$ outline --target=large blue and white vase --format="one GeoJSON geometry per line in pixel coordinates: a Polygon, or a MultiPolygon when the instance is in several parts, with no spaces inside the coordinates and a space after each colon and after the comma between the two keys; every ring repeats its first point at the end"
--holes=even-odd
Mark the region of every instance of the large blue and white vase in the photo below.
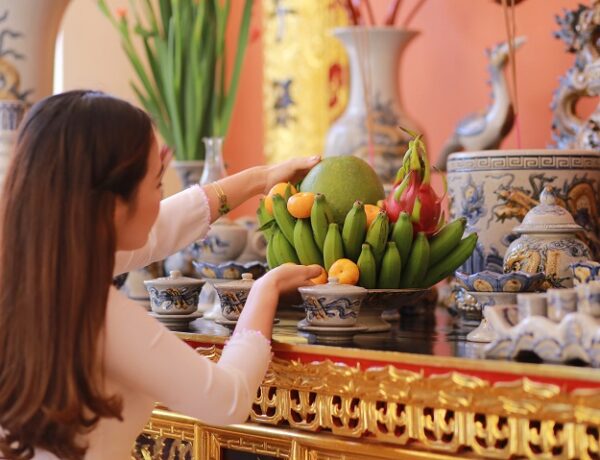
{"type": "Polygon", "coordinates": [[[70,0],[0,0],[0,190],[2,185],[16,139],[17,129],[27,107],[52,93],[53,86],[54,54],[56,39],[61,20],[70,0]]]}
{"type": "Polygon", "coordinates": [[[450,217],[454,218],[464,216],[467,220],[467,233],[476,231],[479,235],[478,244],[472,256],[460,270],[466,273],[474,273],[486,270],[501,272],[503,268],[503,259],[509,246],[518,236],[513,230],[531,209],[539,204],[539,196],[545,186],[550,185],[555,189],[557,202],[571,213],[577,223],[585,229],[581,236],[596,258],[600,257],[600,211],[599,207],[600,179],[600,152],[589,150],[533,150],[497,150],[456,153],[450,155],[447,163],[450,217]]]}
{"type": "Polygon", "coordinates": [[[0,100],[19,100],[31,104],[51,94],[53,89],[54,59],[56,40],[61,21],[69,0],[0,0],[0,68],[0,100]]]}
{"type": "Polygon", "coordinates": [[[402,55],[407,45],[418,35],[417,31],[386,27],[354,27],[335,28],[334,34],[343,44],[348,54],[350,71],[350,97],[345,111],[331,126],[326,137],[324,152],[325,157],[341,155],[355,155],[373,163],[374,168],[385,185],[393,183],[397,171],[401,166],[403,157],[411,137],[397,127],[401,126],[407,129],[421,132],[414,121],[410,119],[402,106],[399,88],[399,67],[402,55]]]}

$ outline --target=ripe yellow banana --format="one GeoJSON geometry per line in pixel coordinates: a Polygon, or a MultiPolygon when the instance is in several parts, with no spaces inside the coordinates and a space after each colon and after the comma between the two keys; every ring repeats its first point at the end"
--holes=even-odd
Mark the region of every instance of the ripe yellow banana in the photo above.
{"type": "Polygon", "coordinates": [[[429,255],[429,245],[428,240],[424,232],[419,232],[414,240],[408,260],[402,269],[402,275],[400,285],[401,288],[414,288],[420,286],[425,276],[428,267],[429,255]]]}
{"type": "Polygon", "coordinates": [[[391,241],[387,243],[387,247],[382,259],[381,268],[379,272],[377,287],[380,289],[395,289],[399,288],[401,276],[401,257],[395,242],[391,241]]]}
{"type": "Polygon", "coordinates": [[[442,260],[454,249],[461,240],[466,226],[466,218],[461,217],[447,224],[429,240],[430,246],[430,252],[429,267],[433,266],[442,260]]]}
{"type": "Polygon", "coordinates": [[[375,258],[378,271],[386,248],[386,244],[388,240],[389,230],[389,221],[386,211],[380,210],[367,231],[365,242],[371,245],[371,249],[375,258]]]}
{"type": "Polygon", "coordinates": [[[402,212],[394,226],[391,239],[396,243],[400,256],[403,269],[408,262],[410,252],[413,242],[413,226],[408,213],[402,212]]]}
{"type": "Polygon", "coordinates": [[[364,243],[361,248],[361,252],[356,265],[358,266],[360,275],[358,284],[367,289],[375,289],[377,285],[377,270],[375,257],[372,251],[371,247],[368,243],[364,243]]]}
{"type": "Polygon", "coordinates": [[[292,263],[299,264],[300,262],[297,254],[293,246],[288,242],[283,233],[280,229],[276,227],[274,231],[271,239],[271,243],[273,246],[273,251],[275,262],[279,265],[290,262],[292,263]]]}
{"type": "Polygon", "coordinates": [[[362,245],[365,239],[366,229],[366,213],[364,209],[364,204],[360,201],[356,201],[351,209],[346,215],[342,231],[342,238],[344,246],[344,254],[350,259],[355,262],[357,261],[362,249],[362,245]]]}
{"type": "Polygon", "coordinates": [[[427,288],[441,281],[445,278],[453,274],[455,270],[463,264],[472,254],[476,246],[478,237],[477,233],[472,233],[460,241],[458,245],[440,262],[436,266],[430,267],[420,286],[427,288]]]}
{"type": "Polygon", "coordinates": [[[300,261],[303,265],[317,264],[323,267],[323,257],[314,239],[310,223],[310,219],[297,219],[294,229],[293,235],[294,239],[294,245],[300,261]]]}
{"type": "Polygon", "coordinates": [[[315,241],[320,250],[324,252],[324,244],[330,223],[333,222],[333,216],[324,194],[316,193],[313,205],[311,209],[310,221],[315,241]]]}
{"type": "Polygon", "coordinates": [[[337,260],[344,258],[344,254],[342,237],[340,233],[338,223],[330,223],[325,240],[323,248],[324,267],[327,272],[332,264],[337,260]]]}
{"type": "Polygon", "coordinates": [[[273,209],[273,215],[278,226],[285,237],[291,245],[294,245],[294,235],[293,237],[295,223],[296,219],[290,215],[287,209],[286,200],[279,194],[272,195],[273,209]]]}

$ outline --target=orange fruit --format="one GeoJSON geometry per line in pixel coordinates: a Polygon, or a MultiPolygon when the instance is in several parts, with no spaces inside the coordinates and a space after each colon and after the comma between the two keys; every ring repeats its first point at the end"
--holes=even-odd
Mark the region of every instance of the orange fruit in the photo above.
{"type": "MultiPolygon", "coordinates": [[[[286,187],[287,189],[288,183],[286,182],[282,182],[274,185],[269,191],[264,201],[265,208],[269,214],[272,214],[272,195],[278,194],[283,197],[285,197],[286,187]]],[[[289,184],[291,187],[291,193],[293,194],[298,193],[296,189],[293,185],[289,184]]]]}
{"type": "Polygon", "coordinates": [[[349,259],[343,258],[335,261],[331,266],[328,274],[330,278],[337,278],[340,284],[349,284],[354,285],[358,282],[360,274],[358,267],[353,261],[349,259]]]}
{"type": "Polygon", "coordinates": [[[328,275],[326,271],[322,266],[321,268],[321,274],[318,276],[310,280],[312,283],[316,285],[321,284],[326,284],[328,280],[328,275]]]}
{"type": "Polygon", "coordinates": [[[364,209],[366,213],[367,221],[366,225],[368,229],[373,221],[381,210],[381,208],[377,206],[370,204],[364,204],[364,209]]]}
{"type": "Polygon", "coordinates": [[[287,207],[288,211],[293,217],[298,218],[306,218],[310,217],[312,208],[314,201],[315,195],[311,192],[300,192],[296,193],[290,197],[287,203],[287,207]]]}

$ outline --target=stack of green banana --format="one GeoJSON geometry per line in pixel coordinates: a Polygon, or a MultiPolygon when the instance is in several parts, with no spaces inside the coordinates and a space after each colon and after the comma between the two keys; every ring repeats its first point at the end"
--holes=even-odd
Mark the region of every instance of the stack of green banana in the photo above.
{"type": "Polygon", "coordinates": [[[463,238],[466,222],[463,217],[450,222],[429,238],[421,232],[413,236],[413,226],[409,215],[403,211],[396,223],[391,225],[385,210],[380,211],[367,229],[367,218],[363,203],[357,200],[348,213],[341,229],[334,221],[324,194],[316,194],[309,218],[296,219],[288,212],[285,198],[278,194],[272,197],[272,216],[267,210],[262,199],[257,213],[258,220],[268,242],[267,251],[267,261],[270,268],[289,262],[306,265],[315,264],[323,266],[327,272],[335,261],[346,257],[356,263],[360,271],[359,285],[368,289],[427,288],[449,276],[471,256],[477,241],[477,234],[473,233],[463,238]]]}
{"type": "Polygon", "coordinates": [[[333,221],[333,217],[323,195],[317,194],[312,207],[310,218],[302,219],[296,219],[287,211],[286,199],[277,194],[272,196],[272,216],[265,207],[264,200],[261,200],[257,214],[261,230],[263,231],[268,242],[267,249],[267,261],[270,269],[288,262],[306,265],[315,264],[324,266],[323,250],[324,244],[328,231],[329,223],[333,221]]]}

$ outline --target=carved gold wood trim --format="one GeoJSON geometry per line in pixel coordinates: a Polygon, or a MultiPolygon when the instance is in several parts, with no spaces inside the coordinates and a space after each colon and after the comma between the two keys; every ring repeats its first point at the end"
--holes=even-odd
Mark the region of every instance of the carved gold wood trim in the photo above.
{"type": "MultiPolygon", "coordinates": [[[[303,363],[275,358],[260,389],[251,412],[251,421],[273,425],[286,424],[293,428],[309,431],[329,430],[334,434],[352,438],[367,437],[397,445],[413,444],[439,452],[456,453],[466,449],[484,458],[508,458],[512,456],[546,459],[595,458],[599,456],[600,390],[584,389],[567,392],[555,385],[535,382],[525,378],[492,384],[482,379],[454,372],[426,377],[419,373],[396,369],[392,366],[364,369],[326,361],[311,363],[303,363]]],[[[197,348],[198,352],[216,361],[222,351],[213,346],[206,348],[197,348]]]]}
{"type": "MultiPolygon", "coordinates": [[[[274,332],[272,347],[275,353],[287,353],[317,355],[323,359],[330,358],[334,360],[345,359],[362,361],[364,360],[384,362],[390,364],[451,368],[466,372],[500,372],[518,376],[527,375],[535,377],[574,380],[580,380],[584,384],[588,382],[600,382],[600,371],[584,367],[547,364],[543,365],[503,360],[492,360],[472,359],[459,357],[439,356],[411,353],[336,347],[332,346],[282,343],[285,338],[274,332]]],[[[229,337],[210,336],[194,333],[176,332],[177,336],[184,340],[198,343],[224,346],[229,337]]]]}
{"type": "MultiPolygon", "coordinates": [[[[358,441],[340,437],[325,433],[316,434],[290,429],[284,429],[249,423],[224,427],[214,427],[162,409],[156,409],[148,426],[170,424],[187,425],[187,430],[195,430],[197,447],[194,456],[189,460],[223,460],[222,449],[255,454],[261,459],[266,455],[280,459],[299,460],[449,460],[457,457],[453,455],[414,450],[382,444],[368,439],[358,441]]],[[[154,440],[159,444],[172,439],[178,440],[181,434],[176,429],[171,432],[163,431],[163,437],[155,437],[154,440]]],[[[141,458],[138,453],[134,451],[134,458],[141,458]]],[[[154,430],[148,428],[142,436],[148,431],[156,434],[154,430]]]]}

